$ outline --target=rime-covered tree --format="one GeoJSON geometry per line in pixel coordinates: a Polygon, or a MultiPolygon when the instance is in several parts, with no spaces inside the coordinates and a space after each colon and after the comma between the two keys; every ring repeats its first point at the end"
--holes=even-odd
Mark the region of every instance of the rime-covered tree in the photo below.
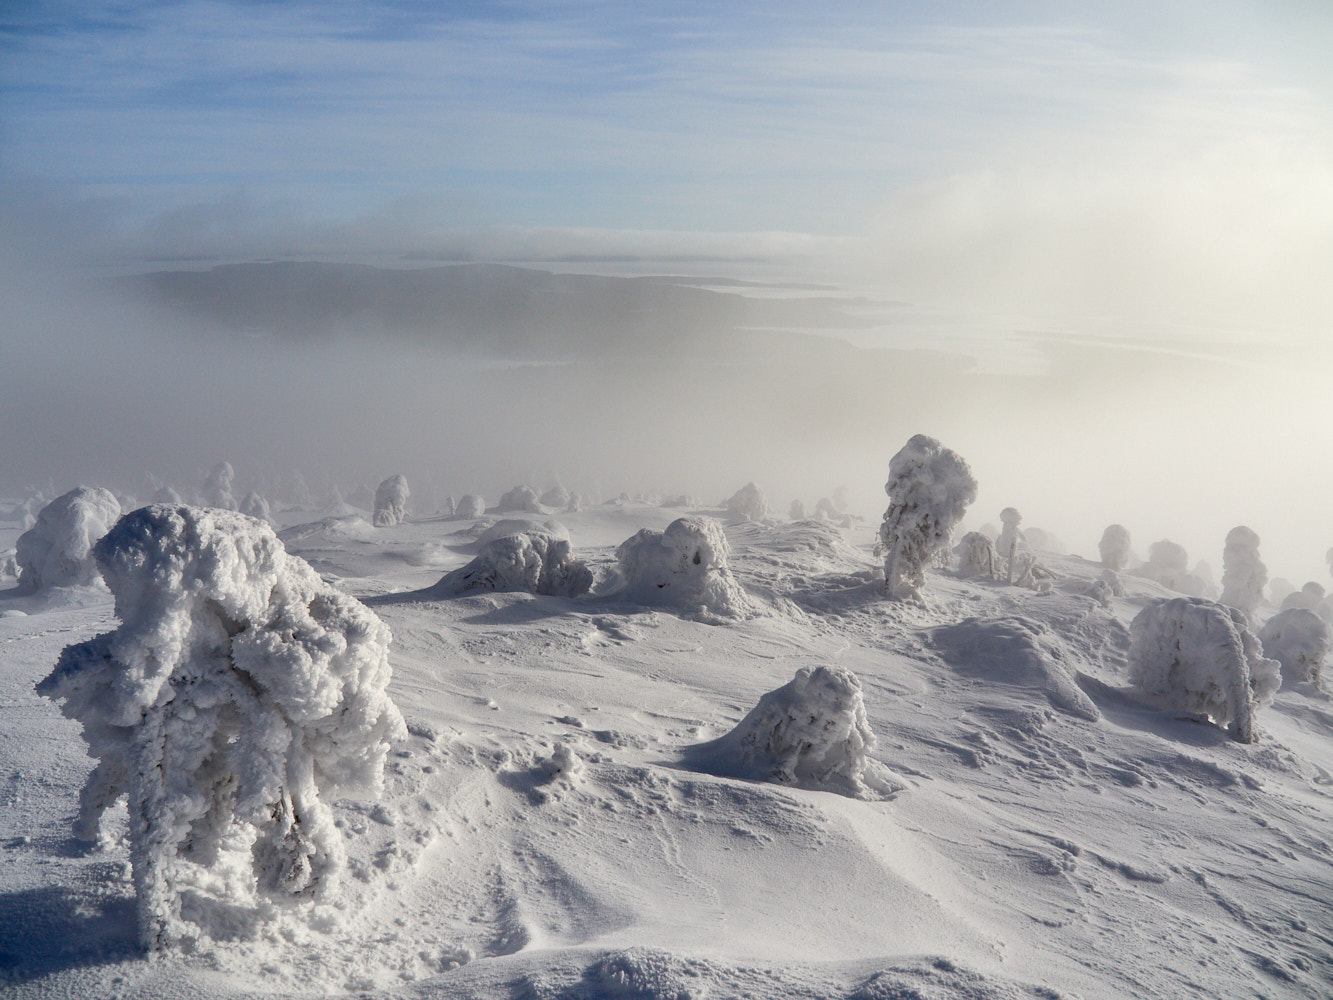
{"type": "Polygon", "coordinates": [[[1221,603],[1240,610],[1251,620],[1262,601],[1264,589],[1268,578],[1267,570],[1259,556],[1260,537],[1250,528],[1238,525],[1228,533],[1224,546],[1221,603]]]}
{"type": "Polygon", "coordinates": [[[410,493],[406,478],[400,473],[384,479],[376,489],[374,497],[373,524],[378,527],[390,527],[400,524],[404,521],[410,493]]]}
{"type": "Polygon", "coordinates": [[[918,433],[891,459],[885,490],[891,502],[880,525],[878,551],[884,557],[886,594],[895,598],[916,596],[924,582],[924,571],[934,553],[948,544],[952,531],[976,496],[977,485],[965,460],[933,438],[918,433]]]}

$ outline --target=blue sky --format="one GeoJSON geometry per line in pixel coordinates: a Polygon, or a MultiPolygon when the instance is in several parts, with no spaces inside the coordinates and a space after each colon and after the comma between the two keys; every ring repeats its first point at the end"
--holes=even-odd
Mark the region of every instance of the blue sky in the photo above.
{"type": "MultiPolygon", "coordinates": [[[[961,270],[970,286],[1001,297],[1017,278],[1005,261],[1072,272],[1050,303],[1064,309],[1110,268],[1128,268],[1122,281],[1148,281],[1186,248],[1201,258],[1170,285],[1222,285],[1278,254],[1298,262],[1327,253],[1324,225],[1333,220],[1333,85],[1326,53],[1333,49],[1333,9],[1322,3],[1245,2],[1113,3],[672,3],[166,2],[106,4],[12,0],[0,8],[0,172],[11,185],[41,180],[41,197],[79,207],[83,219],[166,253],[310,250],[361,245],[386,252],[428,250],[466,235],[481,247],[611,241],[636,232],[652,247],[741,253],[745,246],[804,246],[824,255],[852,245],[853,267],[894,269],[919,298],[965,292],[944,274],[961,270]],[[1092,233],[1093,260],[1064,252],[1074,233],[1092,233]],[[1150,258],[1136,269],[1129,239],[1150,258]]],[[[1254,295],[1299,297],[1288,276],[1254,295]]],[[[1170,289],[1146,289],[1154,304],[1170,289]]],[[[1093,308],[1108,297],[1091,288],[1093,308]]]]}

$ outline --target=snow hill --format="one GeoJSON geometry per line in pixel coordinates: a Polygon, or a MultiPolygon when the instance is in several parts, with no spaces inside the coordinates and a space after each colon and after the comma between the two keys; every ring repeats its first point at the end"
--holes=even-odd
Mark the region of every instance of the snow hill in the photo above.
{"type": "MultiPolygon", "coordinates": [[[[1128,685],[1129,622],[1150,598],[1177,595],[1152,581],[1124,576],[1125,597],[1091,598],[1100,563],[1041,552],[1056,580],[1046,593],[929,570],[921,603],[884,601],[870,523],[751,521],[726,524],[727,566],[756,612],[724,620],[640,602],[633,589],[617,588],[617,547],[643,529],[660,532],[684,514],[725,518],[725,512],[619,503],[554,515],[597,582],[578,598],[487,590],[444,595],[437,582],[473,561],[487,520],[421,519],[375,529],[368,512],[328,518],[302,509],[276,512],[284,544],[334,586],[361,599],[393,630],[391,694],[410,733],[390,753],[383,799],[334,803],[351,873],[341,897],[306,909],[266,910],[260,901],[213,908],[195,945],[147,960],[137,950],[123,805],[109,815],[111,841],[87,853],[70,836],[91,763],[75,725],[33,691],[66,646],[116,628],[109,592],[99,583],[34,595],[0,592],[0,994],[18,998],[312,996],[594,998],[900,998],[1329,997],[1333,986],[1333,702],[1317,684],[1288,682],[1257,716],[1258,742],[1243,745],[1206,720],[1159,707],[1128,685]],[[792,704],[851,703],[857,751],[884,779],[867,795],[718,760],[741,721],[783,717],[800,733],[792,704]],[[821,703],[776,693],[805,670],[835,685],[821,703]]],[[[14,544],[18,528],[0,523],[0,552],[14,544]]]]}

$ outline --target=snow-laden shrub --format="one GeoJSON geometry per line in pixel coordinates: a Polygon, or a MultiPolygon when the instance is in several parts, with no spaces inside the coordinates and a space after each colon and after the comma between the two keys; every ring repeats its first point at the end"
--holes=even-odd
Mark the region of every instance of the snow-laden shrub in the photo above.
{"type": "Polygon", "coordinates": [[[32,527],[16,540],[16,558],[20,590],[31,593],[53,587],[93,583],[99,575],[93,555],[94,544],[109,531],[121,514],[120,504],[111,492],[103,488],[80,486],[56,498],[40,510],[32,527]]]}
{"type": "Polygon", "coordinates": [[[1118,573],[1124,570],[1129,564],[1131,539],[1128,529],[1118,523],[1106,526],[1098,545],[1102,565],[1108,570],[1118,573]]]}
{"type": "Polygon", "coordinates": [[[807,518],[807,511],[803,502],[799,499],[794,499],[789,507],[788,518],[793,521],[803,520],[807,518]]]}
{"type": "Polygon", "coordinates": [[[521,484],[503,494],[497,502],[495,508],[496,512],[519,512],[544,513],[544,509],[541,505],[534,490],[527,486],[521,484]]]}
{"type": "Polygon", "coordinates": [[[724,505],[727,511],[728,519],[735,522],[751,521],[762,522],[768,518],[769,512],[766,497],[754,482],[749,482],[729,498],[724,505]]]}
{"type": "Polygon", "coordinates": [[[1280,610],[1287,610],[1297,608],[1313,611],[1317,611],[1326,596],[1325,588],[1316,581],[1308,581],[1299,591],[1295,591],[1287,595],[1282,601],[1280,610]]]}
{"type": "Polygon", "coordinates": [[[389,629],[361,603],[324,583],[302,559],[288,555],[270,527],[231,511],[150,505],[125,515],[96,547],[96,560],[114,596],[120,628],[64,649],[53,672],[38,685],[38,693],[62,702],[62,714],[83,724],[83,736],[97,764],[82,792],[75,836],[95,840],[102,812],[124,794],[129,799],[130,841],[140,940],[151,950],[189,932],[182,922],[180,889],[194,880],[190,866],[216,867],[225,853],[232,867],[247,853],[258,895],[274,901],[302,901],[327,897],[343,864],[343,837],[326,802],[332,796],[379,793],[388,741],[404,734],[403,720],[387,695],[389,629]]]}
{"type": "Polygon", "coordinates": [[[880,528],[877,550],[884,557],[886,593],[895,598],[915,596],[924,582],[924,571],[934,553],[949,542],[950,534],[976,496],[977,485],[966,462],[957,454],[929,436],[917,434],[891,459],[885,490],[891,501],[880,528]]]}
{"type": "Polygon", "coordinates": [[[692,748],[685,756],[695,765],[710,772],[860,797],[902,789],[871,756],[878,742],[869,725],[860,682],[854,674],[842,667],[801,667],[789,683],[765,694],[733,730],[715,741],[692,748]]]}
{"type": "Polygon", "coordinates": [[[1001,562],[994,543],[982,533],[974,531],[965,534],[956,549],[959,559],[959,575],[965,578],[980,577],[994,580],[998,575],[1001,562]]]}
{"type": "Polygon", "coordinates": [[[1268,577],[1267,570],[1260,558],[1259,551],[1260,537],[1250,528],[1238,525],[1228,533],[1224,544],[1221,602],[1244,612],[1251,619],[1263,600],[1263,593],[1268,577]]]}
{"type": "Polygon", "coordinates": [[[643,605],[677,607],[709,622],[742,618],[758,613],[758,605],[735,579],[728,566],[729,547],[721,525],[710,517],[686,516],[673,521],[663,532],[644,528],[617,548],[618,569],[627,599],[643,605]]]}
{"type": "Polygon", "coordinates": [[[557,483],[541,495],[540,502],[543,506],[561,510],[568,506],[570,499],[570,494],[563,486],[557,483]]]}
{"type": "Polygon", "coordinates": [[[1176,710],[1206,714],[1217,726],[1229,726],[1234,739],[1248,743],[1257,739],[1254,718],[1257,708],[1269,704],[1282,682],[1278,660],[1265,658],[1259,639],[1250,631],[1242,611],[1200,598],[1183,597],[1151,601],[1131,622],[1131,639],[1128,657],[1131,682],[1176,710]]]}
{"type": "Polygon", "coordinates": [[[455,516],[460,519],[472,520],[484,516],[487,507],[483,496],[476,494],[464,494],[458,502],[455,516]]]}
{"type": "Polygon", "coordinates": [[[457,595],[477,592],[520,591],[551,596],[576,597],[588,592],[593,582],[593,574],[583,562],[573,557],[569,538],[537,531],[503,534],[480,545],[478,556],[465,566],[446,575],[433,589],[434,594],[457,595]]]}
{"type": "Polygon", "coordinates": [[[1150,545],[1148,561],[1137,570],[1137,574],[1157,582],[1170,589],[1179,590],[1188,585],[1188,554],[1184,547],[1169,540],[1160,540],[1150,545]]]}
{"type": "Polygon", "coordinates": [[[401,474],[396,474],[381,481],[374,494],[372,522],[376,527],[389,527],[401,524],[405,518],[410,492],[406,478],[401,474]]]}
{"type": "Polygon", "coordinates": [[[1278,613],[1268,620],[1257,634],[1265,655],[1279,661],[1284,680],[1293,682],[1318,681],[1330,641],[1330,631],[1326,622],[1315,612],[1301,608],[1293,608],[1278,613]]]}
{"type": "Polygon", "coordinates": [[[234,470],[229,462],[223,461],[214,466],[205,477],[201,490],[203,501],[206,506],[229,510],[236,510],[238,505],[233,493],[234,470]]]}
{"type": "Polygon", "coordinates": [[[272,523],[271,510],[269,502],[255,491],[249,491],[242,499],[238,508],[240,513],[266,523],[272,523]]]}

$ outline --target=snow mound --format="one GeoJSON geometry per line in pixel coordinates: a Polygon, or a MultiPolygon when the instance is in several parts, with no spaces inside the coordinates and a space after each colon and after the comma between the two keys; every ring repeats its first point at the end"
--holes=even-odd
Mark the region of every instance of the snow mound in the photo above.
{"type": "Polygon", "coordinates": [[[1302,608],[1290,608],[1271,617],[1258,632],[1264,655],[1279,661],[1284,681],[1299,682],[1318,682],[1329,647],[1329,627],[1315,612],[1302,608]]]}
{"type": "Polygon", "coordinates": [[[53,587],[86,584],[96,581],[99,574],[92,555],[95,543],[107,533],[121,515],[120,504],[109,490],[98,487],[80,486],[60,496],[41,509],[34,525],[17,539],[15,556],[20,590],[31,593],[53,587]]]}
{"type": "Polygon", "coordinates": [[[53,672],[38,685],[38,693],[62,702],[62,714],[80,722],[96,766],[82,791],[75,837],[95,840],[103,811],[123,795],[130,797],[130,839],[140,941],[151,949],[208,929],[183,918],[181,888],[199,881],[200,871],[240,873],[231,882],[259,900],[227,898],[214,908],[191,906],[192,921],[216,911],[219,920],[240,920],[237,903],[305,901],[328,897],[344,864],[343,837],[326,802],[331,796],[379,794],[389,740],[405,735],[402,719],[387,695],[389,629],[358,601],[326,585],[304,561],[287,553],[270,527],[236,513],[215,509],[151,506],[127,514],[96,546],[96,560],[114,596],[120,628],[64,649],[53,672]]]}
{"type": "Polygon", "coordinates": [[[699,516],[686,516],[671,522],[663,532],[645,528],[621,544],[616,552],[624,596],[635,603],[678,608],[706,622],[713,623],[750,617],[760,612],[758,604],[735,579],[728,566],[729,547],[721,526],[715,519],[699,516]]]}
{"type": "Polygon", "coordinates": [[[726,509],[729,520],[738,522],[749,521],[761,522],[766,520],[769,513],[766,497],[754,482],[749,482],[728,499],[724,505],[726,509]]]}
{"type": "Polygon", "coordinates": [[[484,516],[487,507],[483,496],[476,494],[465,494],[459,500],[456,507],[455,516],[460,519],[476,519],[484,516]]]}
{"type": "Polygon", "coordinates": [[[992,619],[970,618],[958,623],[937,628],[932,635],[933,643],[956,670],[994,683],[1038,691],[1059,711],[1091,722],[1100,719],[1100,712],[1076,681],[1078,672],[1075,660],[1058,634],[1041,622],[1016,616],[992,619]]]}
{"type": "Polygon", "coordinates": [[[569,539],[539,532],[519,532],[500,535],[482,544],[478,556],[465,566],[446,575],[431,589],[432,595],[459,595],[476,592],[520,591],[551,596],[578,597],[591,589],[593,575],[586,565],[572,556],[569,539]]]}
{"type": "Polygon", "coordinates": [[[884,488],[891,501],[880,527],[878,551],[884,558],[886,594],[898,598],[916,596],[924,583],[924,571],[932,556],[947,545],[952,531],[976,496],[977,484],[966,462],[959,455],[927,435],[917,434],[890,459],[888,479],[884,488]]]}
{"type": "Polygon", "coordinates": [[[545,512],[534,490],[527,486],[521,485],[515,487],[502,495],[495,506],[496,512],[525,512],[541,514],[545,512]]]}
{"type": "Polygon", "coordinates": [[[376,527],[390,527],[398,525],[404,521],[410,492],[406,478],[400,473],[387,478],[380,483],[375,492],[372,522],[376,527]]]}
{"type": "Polygon", "coordinates": [[[1206,714],[1217,726],[1228,727],[1236,740],[1250,744],[1257,739],[1254,717],[1257,708],[1270,703],[1281,682],[1279,661],[1265,658],[1258,638],[1249,630],[1243,612],[1205,599],[1184,597],[1151,601],[1132,621],[1129,654],[1130,681],[1176,710],[1206,714]]]}
{"type": "Polygon", "coordinates": [[[870,758],[878,743],[869,725],[859,679],[844,667],[802,667],[787,684],[762,696],[758,703],[732,731],[718,739],[688,750],[685,759],[697,769],[720,775],[785,784],[807,789],[830,791],[856,798],[875,798],[906,787],[870,758]]]}
{"type": "Polygon", "coordinates": [[[552,519],[540,521],[530,518],[506,518],[495,522],[484,529],[477,538],[478,545],[483,545],[507,535],[530,533],[540,533],[556,539],[570,540],[569,532],[563,525],[552,519]]]}

